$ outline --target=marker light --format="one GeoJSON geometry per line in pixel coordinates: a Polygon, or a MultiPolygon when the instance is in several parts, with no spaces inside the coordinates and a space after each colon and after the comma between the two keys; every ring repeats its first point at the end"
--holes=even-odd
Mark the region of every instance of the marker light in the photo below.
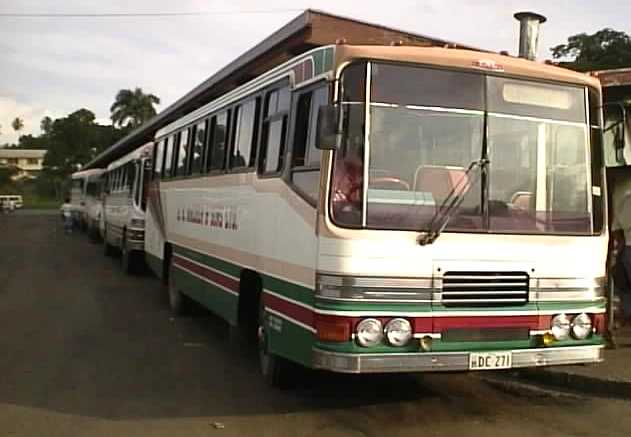
{"type": "Polygon", "coordinates": [[[368,318],[370,319],[365,319],[359,322],[356,329],[356,336],[358,344],[365,347],[369,347],[377,345],[382,341],[383,335],[382,323],[378,319],[368,318]]]}
{"type": "Polygon", "coordinates": [[[412,337],[412,328],[410,324],[406,319],[400,318],[396,318],[391,320],[386,324],[385,329],[385,334],[389,344],[393,346],[405,346],[409,342],[412,337]]]}
{"type": "Polygon", "coordinates": [[[553,335],[556,340],[564,340],[568,338],[570,333],[571,327],[571,323],[569,317],[565,314],[560,314],[553,317],[551,321],[551,331],[553,335]]]}
{"type": "Polygon", "coordinates": [[[582,313],[573,318],[572,323],[572,334],[574,338],[579,339],[584,339],[590,336],[592,332],[592,322],[590,317],[586,313],[582,313]]]}

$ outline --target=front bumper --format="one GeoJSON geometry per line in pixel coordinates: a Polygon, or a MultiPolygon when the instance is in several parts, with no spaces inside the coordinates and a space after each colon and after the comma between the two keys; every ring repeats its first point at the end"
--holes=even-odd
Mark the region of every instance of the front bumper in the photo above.
{"type": "MultiPolygon", "coordinates": [[[[315,348],[313,349],[314,367],[316,368],[345,373],[376,373],[409,372],[462,371],[469,371],[469,352],[452,352],[392,353],[358,354],[331,352],[315,348]]],[[[573,346],[550,348],[512,350],[512,368],[602,362],[604,346],[600,345],[590,345],[588,346],[573,346]]]]}

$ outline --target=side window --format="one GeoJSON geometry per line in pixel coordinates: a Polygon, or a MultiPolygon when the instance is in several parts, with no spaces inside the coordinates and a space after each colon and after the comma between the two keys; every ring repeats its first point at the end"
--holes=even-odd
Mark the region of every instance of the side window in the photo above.
{"type": "Polygon", "coordinates": [[[234,132],[230,157],[230,168],[235,169],[252,167],[254,165],[255,153],[255,149],[253,146],[256,142],[256,130],[258,109],[260,100],[251,100],[241,105],[237,106],[235,113],[233,132],[234,132]]]}
{"type": "Polygon", "coordinates": [[[186,129],[181,131],[179,137],[179,145],[177,155],[177,166],[175,171],[175,175],[179,176],[186,175],[187,171],[188,153],[189,146],[188,142],[190,129],[186,129]]]}
{"type": "Polygon", "coordinates": [[[194,130],[194,137],[192,142],[191,165],[191,174],[196,174],[201,173],[203,164],[204,148],[206,141],[207,124],[207,120],[197,124],[194,130]]]}
{"type": "Polygon", "coordinates": [[[280,171],[283,166],[283,160],[285,153],[286,135],[288,114],[290,102],[290,96],[288,88],[282,88],[268,92],[265,99],[262,132],[262,136],[259,166],[259,173],[275,173],[280,171]]]}
{"type": "Polygon", "coordinates": [[[173,161],[174,145],[175,136],[170,136],[167,140],[165,153],[163,175],[163,178],[168,178],[171,174],[171,169],[173,161]]]}
{"type": "Polygon", "coordinates": [[[133,162],[131,162],[127,164],[127,184],[126,189],[130,191],[130,193],[133,188],[135,183],[136,177],[136,164],[133,162]]]}
{"type": "Polygon", "coordinates": [[[153,171],[153,179],[160,178],[162,171],[164,152],[164,146],[166,139],[159,141],[154,150],[154,155],[153,164],[154,162],[153,171]]]}
{"type": "Polygon", "coordinates": [[[301,94],[294,105],[296,113],[293,146],[291,179],[301,192],[315,202],[319,194],[321,150],[316,148],[316,135],[318,110],[320,106],[327,104],[329,97],[328,87],[321,87],[312,91],[301,94]]]}
{"type": "Polygon", "coordinates": [[[229,113],[226,111],[212,118],[211,122],[212,126],[212,140],[208,147],[209,151],[207,159],[207,166],[208,170],[221,170],[224,168],[228,131],[229,113]]]}

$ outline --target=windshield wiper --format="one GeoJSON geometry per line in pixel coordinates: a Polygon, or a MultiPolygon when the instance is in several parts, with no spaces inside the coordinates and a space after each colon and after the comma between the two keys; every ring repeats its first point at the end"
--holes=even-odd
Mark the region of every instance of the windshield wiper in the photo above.
{"type": "Polygon", "coordinates": [[[434,214],[429,224],[428,231],[418,239],[420,245],[432,244],[438,238],[449,222],[453,215],[458,209],[470,189],[477,181],[482,173],[482,170],[491,162],[486,158],[481,158],[470,163],[465,172],[457,182],[434,214]],[[473,180],[467,176],[477,167],[481,170],[473,180]]]}

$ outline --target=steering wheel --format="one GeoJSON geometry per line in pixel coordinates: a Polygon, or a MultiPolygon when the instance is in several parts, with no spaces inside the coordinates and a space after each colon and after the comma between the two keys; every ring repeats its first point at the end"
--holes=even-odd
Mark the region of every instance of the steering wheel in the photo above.
{"type": "Polygon", "coordinates": [[[391,176],[385,176],[381,177],[374,178],[370,180],[370,186],[379,185],[385,185],[394,184],[399,186],[403,189],[409,191],[411,186],[406,182],[397,177],[391,176]]]}

